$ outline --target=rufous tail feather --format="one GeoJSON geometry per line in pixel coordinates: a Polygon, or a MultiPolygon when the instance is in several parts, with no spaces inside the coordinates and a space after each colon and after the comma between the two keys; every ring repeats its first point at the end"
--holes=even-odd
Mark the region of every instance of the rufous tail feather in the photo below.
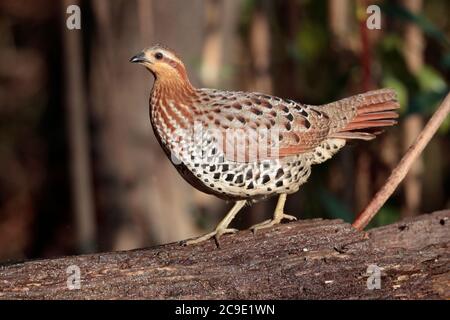
{"type": "Polygon", "coordinates": [[[397,123],[398,114],[395,110],[400,107],[395,91],[391,89],[381,89],[379,90],[371,91],[344,99],[322,106],[322,110],[326,111],[334,123],[329,135],[330,138],[353,139],[371,140],[383,130],[375,130],[381,127],[391,126],[397,123]]]}

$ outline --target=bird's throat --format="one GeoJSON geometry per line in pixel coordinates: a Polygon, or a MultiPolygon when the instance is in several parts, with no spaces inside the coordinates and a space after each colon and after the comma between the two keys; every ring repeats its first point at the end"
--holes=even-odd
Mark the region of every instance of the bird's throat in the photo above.
{"type": "Polygon", "coordinates": [[[154,84],[150,101],[150,114],[152,125],[159,128],[158,133],[164,142],[166,135],[174,134],[172,133],[179,129],[189,129],[193,122],[194,115],[196,111],[194,102],[196,98],[196,90],[189,82],[181,79],[173,79],[156,78],[154,84]]]}

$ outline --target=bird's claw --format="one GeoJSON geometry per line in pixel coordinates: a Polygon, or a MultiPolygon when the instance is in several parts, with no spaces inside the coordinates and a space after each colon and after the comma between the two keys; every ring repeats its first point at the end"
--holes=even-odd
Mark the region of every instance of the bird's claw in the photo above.
{"type": "Polygon", "coordinates": [[[294,221],[298,219],[294,216],[285,214],[283,214],[275,218],[267,220],[255,225],[250,228],[254,235],[255,233],[256,235],[257,230],[259,230],[271,227],[280,223],[284,219],[291,221],[294,221]]]}
{"type": "Polygon", "coordinates": [[[218,228],[212,232],[206,234],[197,238],[188,240],[182,242],[182,245],[185,246],[196,244],[203,242],[212,238],[215,240],[217,247],[221,247],[220,246],[219,238],[224,234],[228,234],[235,233],[239,231],[238,229],[230,228],[218,228]]]}

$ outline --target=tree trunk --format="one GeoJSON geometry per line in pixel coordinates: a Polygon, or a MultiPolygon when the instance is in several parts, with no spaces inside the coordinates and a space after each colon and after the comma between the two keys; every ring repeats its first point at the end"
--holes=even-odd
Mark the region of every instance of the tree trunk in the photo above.
{"type": "MultiPolygon", "coordinates": [[[[420,213],[422,198],[423,180],[424,168],[423,157],[419,157],[405,178],[404,184],[405,204],[402,213],[402,217],[414,216],[420,213]]],[[[417,74],[422,68],[424,64],[424,58],[425,40],[421,28],[411,22],[405,25],[404,37],[405,41],[404,48],[404,54],[406,63],[408,68],[413,74],[417,74]]],[[[420,133],[423,129],[424,125],[424,121],[423,116],[419,113],[408,114],[403,121],[403,146],[406,151],[414,140],[420,133]]],[[[423,6],[422,0],[403,0],[402,3],[405,8],[415,14],[419,14],[423,6]]]]}
{"type": "MultiPolygon", "coordinates": [[[[77,239],[77,247],[80,252],[94,252],[96,248],[96,229],[93,191],[92,172],[90,154],[90,136],[88,128],[89,118],[87,107],[86,89],[83,82],[85,77],[83,68],[79,68],[82,64],[82,43],[81,32],[63,28],[63,39],[65,60],[71,62],[65,64],[65,91],[67,110],[67,118],[66,118],[68,130],[67,136],[69,141],[71,174],[71,188],[77,239]]],[[[78,1],[66,0],[63,7],[65,8],[72,4],[79,5],[78,1]]]]}
{"type": "Polygon", "coordinates": [[[450,255],[448,249],[450,241],[450,210],[445,210],[372,230],[366,233],[356,231],[350,225],[339,220],[305,220],[281,225],[253,235],[248,231],[221,237],[221,248],[216,248],[212,240],[196,246],[183,247],[176,243],[145,249],[68,257],[49,260],[32,261],[0,267],[0,298],[65,299],[166,299],[365,299],[385,298],[392,299],[427,299],[450,298],[450,255]],[[68,290],[67,281],[71,275],[66,269],[73,264],[80,268],[81,288],[77,290],[68,290]],[[369,265],[375,265],[380,268],[380,289],[368,290],[368,282],[376,284],[376,272],[368,274],[369,265]]]}

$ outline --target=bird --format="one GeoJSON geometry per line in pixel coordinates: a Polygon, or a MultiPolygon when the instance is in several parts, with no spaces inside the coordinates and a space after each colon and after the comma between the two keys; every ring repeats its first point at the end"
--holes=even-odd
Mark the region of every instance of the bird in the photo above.
{"type": "Polygon", "coordinates": [[[191,84],[184,63],[174,51],[158,43],[143,50],[131,58],[130,62],[142,65],[154,75],[154,81],[149,100],[150,122],[158,142],[181,176],[196,189],[227,201],[233,201],[234,205],[213,231],[199,237],[185,241],[184,245],[197,244],[213,238],[218,246],[221,235],[234,233],[239,230],[228,227],[239,211],[245,206],[273,196],[279,196],[272,218],[251,227],[254,232],[277,225],[283,220],[296,220],[296,216],[285,214],[284,207],[288,195],[297,192],[300,186],[308,180],[313,165],[319,164],[333,157],[350,140],[373,140],[386,127],[397,124],[399,105],[395,91],[388,88],[370,91],[322,105],[310,105],[258,92],[228,91],[208,88],[196,88],[191,84]]]}

